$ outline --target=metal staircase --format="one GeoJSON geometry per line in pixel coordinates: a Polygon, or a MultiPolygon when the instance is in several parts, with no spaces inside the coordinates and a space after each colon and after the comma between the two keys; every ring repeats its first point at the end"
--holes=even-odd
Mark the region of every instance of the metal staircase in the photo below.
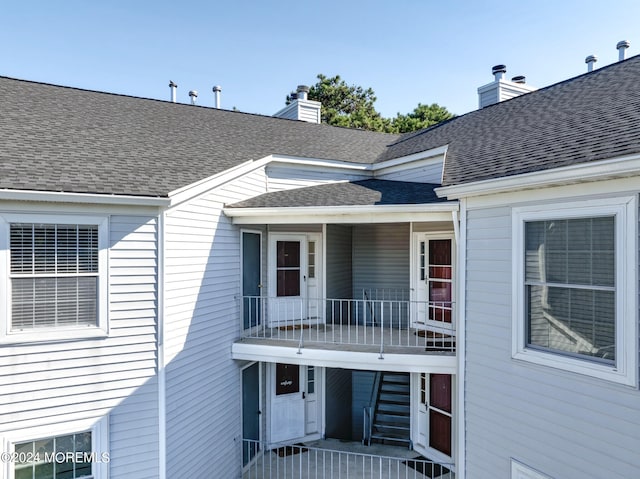
{"type": "Polygon", "coordinates": [[[370,440],[386,444],[411,446],[410,427],[410,373],[382,372],[378,387],[377,395],[374,407],[370,440]]]}

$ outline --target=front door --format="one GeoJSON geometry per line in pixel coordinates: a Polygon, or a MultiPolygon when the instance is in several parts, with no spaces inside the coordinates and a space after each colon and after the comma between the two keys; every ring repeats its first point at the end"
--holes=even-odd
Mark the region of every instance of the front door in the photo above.
{"type": "Polygon", "coordinates": [[[271,442],[275,443],[303,438],[305,434],[305,395],[303,389],[304,378],[301,377],[302,369],[299,365],[277,363],[272,365],[272,379],[271,434],[271,442]]]}
{"type": "Polygon", "coordinates": [[[452,235],[438,235],[423,233],[416,233],[415,238],[416,253],[415,296],[415,305],[413,313],[413,326],[417,328],[448,332],[452,329],[454,255],[454,239],[452,235]]]}
{"type": "Polygon", "coordinates": [[[261,290],[262,286],[261,273],[261,233],[257,232],[243,231],[242,234],[242,303],[243,325],[244,329],[246,329],[260,325],[262,320],[262,307],[261,290]]]}
{"type": "Polygon", "coordinates": [[[249,463],[259,450],[260,430],[260,367],[259,363],[255,363],[242,370],[242,412],[243,466],[249,463]]]}
{"type": "Polygon", "coordinates": [[[270,264],[274,266],[270,267],[270,303],[269,312],[271,325],[285,324],[307,318],[306,289],[307,272],[306,267],[306,244],[307,240],[305,235],[283,234],[271,234],[270,239],[270,264]]]}
{"type": "Polygon", "coordinates": [[[447,462],[452,459],[452,430],[453,426],[452,413],[452,376],[444,374],[430,374],[420,373],[419,378],[418,408],[417,415],[417,435],[414,448],[423,455],[432,459],[447,462]]]}

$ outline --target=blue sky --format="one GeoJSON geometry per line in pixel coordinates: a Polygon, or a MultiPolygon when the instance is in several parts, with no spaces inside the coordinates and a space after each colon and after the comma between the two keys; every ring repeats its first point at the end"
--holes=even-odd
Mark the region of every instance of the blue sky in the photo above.
{"type": "Polygon", "coordinates": [[[492,81],[491,66],[506,63],[508,77],[526,75],[528,83],[540,88],[586,72],[585,56],[596,54],[599,68],[617,60],[616,44],[620,39],[632,42],[627,55],[640,54],[640,2],[636,0],[542,0],[534,1],[474,0],[297,0],[185,0],[181,1],[99,0],[6,1],[0,12],[0,75],[29,80],[163,100],[169,99],[169,79],[178,84],[178,102],[189,103],[188,90],[199,90],[199,105],[213,106],[212,85],[222,85],[221,107],[269,115],[284,107],[284,97],[299,84],[314,84],[318,73],[341,76],[348,83],[373,88],[378,99],[375,106],[385,117],[409,112],[419,103],[439,103],[458,115],[477,108],[477,87],[492,81]]]}

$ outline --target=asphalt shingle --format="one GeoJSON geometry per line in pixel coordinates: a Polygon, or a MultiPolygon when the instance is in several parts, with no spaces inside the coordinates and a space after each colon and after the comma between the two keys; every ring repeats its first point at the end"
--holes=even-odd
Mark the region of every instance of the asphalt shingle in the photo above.
{"type": "Polygon", "coordinates": [[[383,205],[426,204],[444,201],[435,194],[434,189],[441,185],[372,179],[350,182],[333,183],[268,193],[240,202],[228,205],[230,207],[257,208],[266,207],[301,207],[324,206],[362,206],[383,205]]]}

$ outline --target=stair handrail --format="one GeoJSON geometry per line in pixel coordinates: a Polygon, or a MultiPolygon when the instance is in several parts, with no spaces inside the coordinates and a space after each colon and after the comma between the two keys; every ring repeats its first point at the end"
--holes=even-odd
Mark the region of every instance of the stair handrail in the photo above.
{"type": "Polygon", "coordinates": [[[367,445],[370,445],[373,426],[373,416],[378,398],[382,372],[380,371],[376,371],[372,388],[368,404],[363,408],[363,446],[366,438],[367,445]],[[365,418],[368,414],[368,424],[365,424],[365,418]]]}

